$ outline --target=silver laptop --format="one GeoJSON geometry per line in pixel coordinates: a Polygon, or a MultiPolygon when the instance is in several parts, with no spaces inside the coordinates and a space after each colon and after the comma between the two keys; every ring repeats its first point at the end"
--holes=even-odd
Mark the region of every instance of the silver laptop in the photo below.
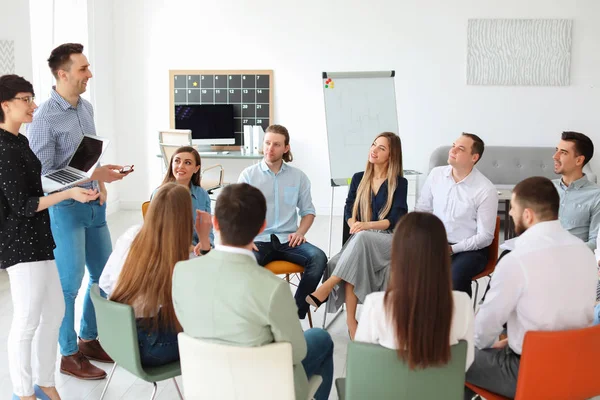
{"type": "Polygon", "coordinates": [[[42,188],[45,193],[50,193],[61,190],[67,187],[72,186],[90,179],[97,165],[108,145],[109,141],[108,139],[92,135],[83,135],[83,136],[76,150],[69,161],[67,167],[42,176],[42,188]]]}

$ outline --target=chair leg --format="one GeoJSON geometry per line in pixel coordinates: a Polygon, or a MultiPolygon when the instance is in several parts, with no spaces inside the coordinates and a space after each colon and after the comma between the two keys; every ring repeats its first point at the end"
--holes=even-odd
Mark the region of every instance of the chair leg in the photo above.
{"type": "Polygon", "coordinates": [[[324,310],[324,314],[323,318],[322,329],[326,329],[326,324],[327,314],[326,310],[324,310]]]}
{"type": "Polygon", "coordinates": [[[102,400],[104,397],[108,387],[110,383],[117,366],[117,363],[115,362],[108,376],[108,379],[104,388],[101,394],[100,400],[102,400]]]}
{"type": "Polygon", "coordinates": [[[307,312],[308,316],[309,324],[310,328],[313,328],[312,316],[311,314],[310,307],[309,305],[308,314],[307,312]]]}
{"type": "Polygon", "coordinates": [[[150,400],[154,400],[156,395],[157,389],[157,384],[156,382],[152,382],[154,387],[153,386],[153,390],[150,400]]]}
{"type": "Polygon", "coordinates": [[[474,313],[476,310],[477,301],[478,291],[479,285],[477,280],[474,281],[475,285],[475,294],[473,298],[473,307],[474,313]]]}
{"type": "Polygon", "coordinates": [[[183,400],[184,400],[184,398],[181,392],[175,377],[173,377],[173,382],[175,386],[180,399],[183,400]]]}

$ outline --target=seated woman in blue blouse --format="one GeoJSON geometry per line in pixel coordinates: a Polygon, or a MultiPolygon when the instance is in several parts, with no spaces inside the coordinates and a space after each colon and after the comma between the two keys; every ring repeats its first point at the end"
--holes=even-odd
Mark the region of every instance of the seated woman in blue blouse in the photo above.
{"type": "Polygon", "coordinates": [[[353,340],[358,324],[356,317],[356,309],[359,301],[363,303],[367,295],[373,292],[385,290],[391,258],[392,232],[399,218],[407,213],[407,192],[408,182],[402,175],[402,152],[400,138],[393,133],[385,132],[377,136],[370,149],[365,171],[357,173],[352,177],[344,212],[344,218],[350,229],[351,236],[340,252],[330,260],[324,275],[324,279],[328,277],[318,289],[306,298],[307,302],[318,308],[331,294],[334,300],[327,303],[327,312],[335,312],[345,301],[347,308],[347,323],[350,336],[353,340]]]}
{"type": "MultiPolygon", "coordinates": [[[[196,214],[196,210],[204,211],[211,214],[211,201],[207,192],[200,186],[201,176],[201,159],[197,150],[189,146],[185,146],[177,149],[173,155],[170,162],[170,167],[167,172],[161,185],[167,183],[174,182],[188,187],[191,193],[192,203],[192,219],[191,224],[194,226],[196,214]]],[[[214,245],[214,234],[211,227],[210,236],[210,243],[199,243],[199,239],[195,229],[193,233],[192,245],[196,254],[206,254],[214,245]]],[[[152,196],[156,193],[156,189],[152,196]]]]}

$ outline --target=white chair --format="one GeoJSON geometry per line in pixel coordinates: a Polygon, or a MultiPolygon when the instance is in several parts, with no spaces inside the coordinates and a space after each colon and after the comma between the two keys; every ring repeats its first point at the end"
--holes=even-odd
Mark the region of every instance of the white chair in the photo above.
{"type": "Polygon", "coordinates": [[[175,129],[171,130],[165,130],[159,131],[159,144],[167,144],[183,146],[192,146],[192,134],[191,130],[175,129]]]}
{"type": "MultiPolygon", "coordinates": [[[[294,381],[292,363],[292,348],[290,343],[280,342],[258,347],[246,347],[232,346],[208,342],[193,338],[184,333],[179,333],[178,338],[185,400],[208,399],[237,400],[295,400],[294,381]]],[[[321,376],[313,376],[309,381],[309,392],[308,399],[312,399],[322,381],[321,376]]]]}

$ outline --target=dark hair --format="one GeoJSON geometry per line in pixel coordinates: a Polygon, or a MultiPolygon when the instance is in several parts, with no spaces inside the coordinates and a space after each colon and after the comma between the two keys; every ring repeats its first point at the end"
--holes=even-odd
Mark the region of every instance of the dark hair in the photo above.
{"type": "Polygon", "coordinates": [[[79,54],[83,53],[84,46],[80,44],[76,43],[66,43],[57,47],[52,51],[48,60],[48,64],[54,77],[58,79],[58,70],[65,70],[70,69],[72,62],[71,57],[70,59],[71,54],[79,54]]]}
{"type": "MultiPolygon", "coordinates": [[[[165,184],[171,182],[175,182],[176,180],[172,170],[172,166],[174,158],[177,154],[184,153],[184,152],[191,153],[195,159],[196,165],[201,167],[201,160],[200,155],[197,150],[190,146],[184,146],[179,148],[178,148],[172,156],[164,178],[162,184],[165,184]]],[[[201,186],[201,168],[195,173],[193,174],[190,181],[190,185],[201,186]]]]}
{"type": "Polygon", "coordinates": [[[399,357],[405,361],[411,369],[443,365],[451,359],[450,332],[453,314],[453,302],[449,247],[444,226],[439,218],[429,213],[411,212],[400,219],[393,235],[391,258],[390,280],[384,298],[386,313],[393,321],[399,357]]]}
{"type": "Polygon", "coordinates": [[[219,226],[221,240],[224,245],[239,246],[245,246],[251,243],[259,232],[266,218],[266,199],[260,190],[246,183],[239,183],[226,186],[219,195],[217,199],[214,214],[219,226]]]}
{"type": "Polygon", "coordinates": [[[583,165],[587,164],[593,156],[594,152],[594,147],[593,143],[589,137],[582,133],[571,131],[562,132],[561,139],[565,141],[569,141],[574,143],[576,154],[577,156],[584,155],[584,160],[583,165]]]}
{"type": "Polygon", "coordinates": [[[539,219],[543,221],[556,220],[558,217],[560,200],[559,195],[552,181],[544,177],[537,176],[525,179],[520,182],[514,187],[513,192],[515,200],[521,207],[531,209],[539,219]]]}
{"type": "MultiPolygon", "coordinates": [[[[0,103],[11,100],[19,93],[30,93],[35,96],[33,88],[30,82],[29,82],[22,77],[12,74],[0,76],[0,103]]],[[[0,106],[0,123],[4,123],[5,116],[3,111],[0,106]]]]}
{"type": "MultiPolygon", "coordinates": [[[[285,146],[289,145],[290,139],[289,133],[287,129],[283,126],[274,124],[267,127],[265,133],[269,132],[283,135],[285,138],[285,146]]],[[[292,162],[293,160],[293,156],[291,150],[288,150],[288,152],[284,153],[283,157],[282,157],[285,162],[292,162]]]]}
{"type": "Polygon", "coordinates": [[[471,138],[473,141],[472,150],[471,154],[477,154],[480,156],[479,157],[475,164],[480,160],[484,152],[484,148],[485,146],[483,140],[478,136],[474,134],[470,133],[463,132],[462,135],[471,138]]]}

